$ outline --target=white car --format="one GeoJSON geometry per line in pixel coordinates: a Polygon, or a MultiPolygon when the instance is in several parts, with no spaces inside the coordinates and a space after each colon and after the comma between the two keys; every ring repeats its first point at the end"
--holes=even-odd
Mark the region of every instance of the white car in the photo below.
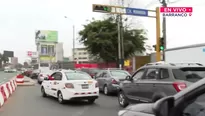
{"type": "Polygon", "coordinates": [[[41,84],[43,82],[44,78],[48,77],[54,72],[52,71],[45,71],[47,72],[43,72],[39,73],[38,77],[37,78],[38,83],[41,84]]]}
{"type": "Polygon", "coordinates": [[[48,78],[44,78],[46,79],[42,82],[41,87],[42,97],[51,96],[58,98],[58,102],[62,104],[63,103],[68,100],[88,100],[89,103],[94,103],[95,101],[99,96],[99,89],[97,81],[92,79],[92,78],[90,75],[80,72],[72,70],[58,70],[60,71],[56,71],[48,78]]]}

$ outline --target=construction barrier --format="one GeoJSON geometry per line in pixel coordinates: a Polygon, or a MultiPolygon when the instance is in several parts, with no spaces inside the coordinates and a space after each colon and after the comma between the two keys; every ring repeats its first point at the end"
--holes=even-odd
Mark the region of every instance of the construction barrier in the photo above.
{"type": "Polygon", "coordinates": [[[17,88],[17,84],[16,83],[15,78],[14,78],[9,81],[1,85],[0,86],[0,107],[3,106],[3,105],[8,99],[16,89],[17,88]]]}
{"type": "Polygon", "coordinates": [[[18,74],[16,77],[16,83],[24,83],[24,75],[22,74],[18,74]]]}

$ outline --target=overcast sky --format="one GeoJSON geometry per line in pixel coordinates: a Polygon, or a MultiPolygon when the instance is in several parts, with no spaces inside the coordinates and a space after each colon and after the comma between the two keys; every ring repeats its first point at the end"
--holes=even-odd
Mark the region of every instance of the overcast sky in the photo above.
{"type": "MultiPolygon", "coordinates": [[[[103,17],[103,15],[99,13],[92,13],[92,4],[110,4],[109,0],[0,0],[0,51],[6,50],[10,50],[15,52],[15,56],[18,57],[20,62],[24,62],[27,57],[27,51],[36,51],[34,34],[36,29],[45,30],[57,30],[59,33],[59,42],[63,42],[64,46],[65,56],[69,56],[73,53],[71,51],[72,45],[72,25],[75,24],[76,28],[76,38],[78,37],[77,32],[82,29],[82,25],[85,24],[87,19],[91,19],[93,17],[99,19],[103,17]],[[64,16],[70,17],[65,20],[64,16]]],[[[205,7],[205,2],[202,0],[177,0],[176,4],[169,4],[172,6],[194,6],[194,11],[192,17],[182,18],[178,17],[174,18],[168,18],[167,25],[167,40],[168,48],[176,47],[186,45],[201,43],[205,43],[204,34],[203,28],[205,27],[205,13],[204,15],[205,7]]],[[[155,19],[148,18],[132,17],[132,19],[134,26],[139,28],[143,27],[148,30],[148,35],[149,39],[148,44],[153,45],[156,40],[155,19]]],[[[141,8],[145,8],[154,9],[155,7],[160,5],[157,0],[133,0],[131,7],[141,8]]],[[[80,46],[76,40],[77,47],[80,46]]]]}

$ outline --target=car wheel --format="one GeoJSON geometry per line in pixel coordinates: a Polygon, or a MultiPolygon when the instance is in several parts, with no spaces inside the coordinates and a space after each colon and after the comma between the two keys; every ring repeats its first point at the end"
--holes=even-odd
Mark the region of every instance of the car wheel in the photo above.
{"type": "Polygon", "coordinates": [[[109,93],[107,85],[105,85],[103,89],[103,91],[105,95],[109,95],[109,93]]]}
{"type": "Polygon", "coordinates": [[[120,106],[124,108],[129,105],[128,101],[127,101],[123,92],[121,90],[118,95],[118,102],[120,106]]]}
{"type": "Polygon", "coordinates": [[[60,104],[64,104],[65,103],[65,99],[64,101],[63,96],[61,92],[58,92],[58,101],[60,104]]]}
{"type": "Polygon", "coordinates": [[[88,103],[93,104],[95,101],[95,99],[88,99],[88,103]]]}
{"type": "Polygon", "coordinates": [[[41,87],[42,98],[43,97],[47,97],[47,93],[46,95],[44,87],[41,87]]]}
{"type": "Polygon", "coordinates": [[[41,84],[42,82],[38,80],[38,84],[41,84]]]}

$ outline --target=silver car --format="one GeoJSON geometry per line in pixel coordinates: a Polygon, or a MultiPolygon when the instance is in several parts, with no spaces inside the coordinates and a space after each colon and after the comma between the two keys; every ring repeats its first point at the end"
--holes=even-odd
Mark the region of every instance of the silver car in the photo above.
{"type": "Polygon", "coordinates": [[[98,73],[95,77],[95,78],[98,82],[100,91],[101,91],[106,95],[110,94],[111,93],[117,93],[118,91],[120,82],[125,80],[125,79],[128,75],[130,76],[129,72],[125,71],[126,70],[114,69],[106,69],[108,70],[103,70],[98,73]]]}
{"type": "Polygon", "coordinates": [[[37,79],[39,84],[41,84],[43,82],[44,78],[48,77],[54,72],[52,71],[45,71],[47,72],[42,72],[38,75],[37,79]]]}

